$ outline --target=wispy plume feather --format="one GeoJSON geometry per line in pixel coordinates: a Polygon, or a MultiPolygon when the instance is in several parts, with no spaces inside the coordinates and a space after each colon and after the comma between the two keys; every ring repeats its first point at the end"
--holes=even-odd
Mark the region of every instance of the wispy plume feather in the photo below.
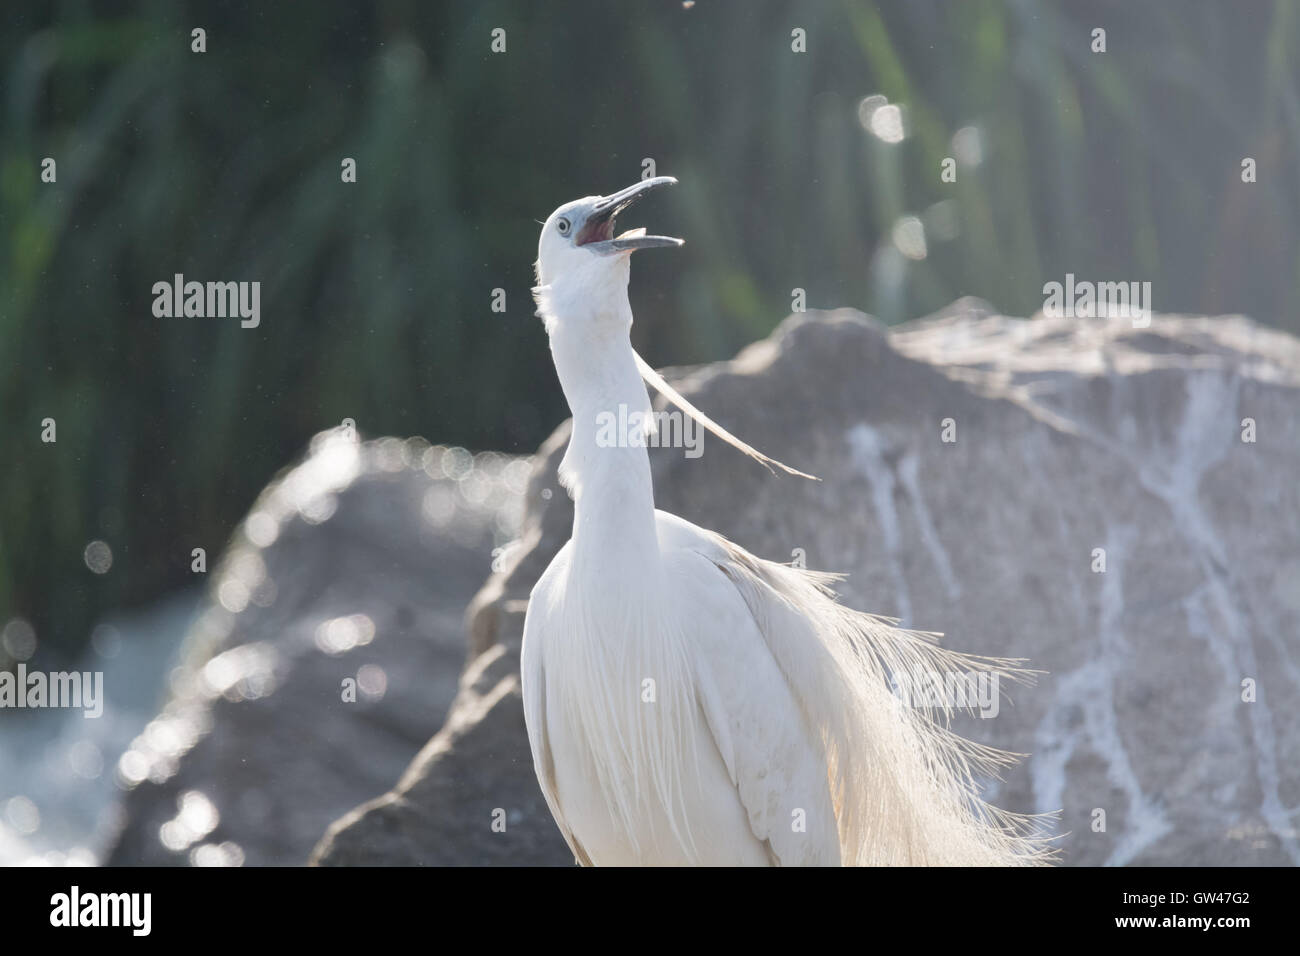
{"type": "Polygon", "coordinates": [[[634,352],[635,360],[643,380],[683,412],[716,436],[762,464],[775,475],[775,467],[793,475],[816,481],[821,479],[793,468],[759,451],[736,437],[693,405],[678,392],[638,354],[634,352]]]}

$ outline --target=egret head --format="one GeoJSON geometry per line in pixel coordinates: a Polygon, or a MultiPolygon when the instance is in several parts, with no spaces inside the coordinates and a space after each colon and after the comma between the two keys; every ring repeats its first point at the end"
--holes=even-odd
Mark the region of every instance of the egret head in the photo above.
{"type": "Polygon", "coordinates": [[[677,183],[674,178],[664,176],[646,179],[608,196],[591,196],[569,202],[556,209],[544,224],[539,242],[537,269],[538,286],[544,287],[571,276],[584,277],[594,284],[620,277],[626,282],[629,255],[637,249],[683,245],[683,240],[666,236],[646,235],[644,229],[634,229],[615,236],[616,217],[646,195],[660,187],[677,183]]]}

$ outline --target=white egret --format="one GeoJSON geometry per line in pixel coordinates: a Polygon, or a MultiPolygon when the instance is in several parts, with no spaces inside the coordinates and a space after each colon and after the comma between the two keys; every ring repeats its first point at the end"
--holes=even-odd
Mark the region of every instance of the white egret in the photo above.
{"type": "Polygon", "coordinates": [[[655,508],[646,443],[599,439],[598,419],[620,407],[649,413],[646,381],[724,440],[766,463],[794,472],[732,437],[673,391],[631,348],[628,288],[632,250],[681,245],[683,240],[631,231],[614,237],[615,217],[647,193],[676,180],[658,176],[606,197],[586,197],[552,212],[541,231],[535,295],[574,424],[559,476],[574,498],[573,534],[532,589],[522,649],[523,699],[536,775],[551,812],[578,862],[590,865],[1011,864],[1043,862],[1048,856],[1038,819],[997,810],[980,799],[975,778],[1010,761],[1011,755],[967,741],[947,729],[952,700],[933,716],[903,702],[890,686],[921,686],[938,674],[979,672],[1017,680],[1027,675],[1015,661],[962,655],[936,646],[935,635],[912,632],[839,604],[827,585],[837,578],[760,559],[718,535],[655,508]]]}

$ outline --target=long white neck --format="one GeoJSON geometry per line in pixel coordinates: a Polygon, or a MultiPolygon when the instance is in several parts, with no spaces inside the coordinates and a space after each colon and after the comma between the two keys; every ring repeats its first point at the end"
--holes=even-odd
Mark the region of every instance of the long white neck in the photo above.
{"type": "Polygon", "coordinates": [[[646,574],[657,570],[659,554],[655,527],[653,489],[647,451],[631,423],[649,414],[651,405],[630,341],[631,315],[624,270],[621,279],[597,284],[558,284],[550,288],[542,304],[555,366],[573,417],[572,436],[560,468],[561,481],[573,492],[575,504],[573,542],[575,560],[598,563],[606,579],[623,573],[646,574]]]}

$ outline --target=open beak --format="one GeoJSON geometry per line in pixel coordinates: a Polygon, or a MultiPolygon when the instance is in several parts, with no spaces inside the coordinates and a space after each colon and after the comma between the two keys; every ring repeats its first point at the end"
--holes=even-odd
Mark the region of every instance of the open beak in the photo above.
{"type": "Polygon", "coordinates": [[[607,255],[647,248],[680,246],[684,244],[683,240],[668,236],[646,235],[644,229],[630,230],[616,237],[614,233],[616,217],[651,192],[663,186],[677,184],[674,177],[662,176],[644,180],[599,200],[593,208],[576,240],[576,245],[588,247],[594,252],[607,255]]]}

